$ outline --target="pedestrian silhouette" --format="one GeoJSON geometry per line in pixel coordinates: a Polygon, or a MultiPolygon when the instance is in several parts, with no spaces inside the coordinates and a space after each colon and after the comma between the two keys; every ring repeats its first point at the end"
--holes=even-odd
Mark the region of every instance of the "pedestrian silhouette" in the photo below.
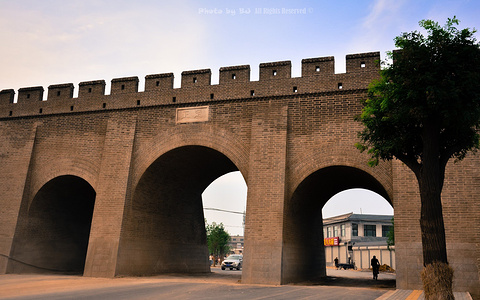
{"type": "Polygon", "coordinates": [[[374,255],[372,259],[371,258],[371,263],[373,274],[373,279],[376,280],[378,279],[379,268],[380,264],[378,260],[375,255],[374,255]]]}

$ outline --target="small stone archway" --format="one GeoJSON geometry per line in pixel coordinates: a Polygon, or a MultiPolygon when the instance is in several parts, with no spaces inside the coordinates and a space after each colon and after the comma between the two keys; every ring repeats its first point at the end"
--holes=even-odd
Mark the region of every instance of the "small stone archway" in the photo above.
{"type": "Polygon", "coordinates": [[[370,190],[382,196],[393,205],[392,201],[386,190],[375,177],[363,170],[349,166],[336,165],[323,168],[307,176],[298,186],[293,193],[292,197],[286,200],[284,226],[284,242],[282,283],[316,280],[326,276],[325,254],[323,240],[323,223],[322,208],[331,197],[342,191],[354,188],[362,188],[370,190]]]}
{"type": "Polygon", "coordinates": [[[225,155],[218,151],[204,146],[193,145],[175,148],[161,155],[147,168],[133,189],[131,201],[126,208],[117,264],[117,275],[149,275],[167,273],[201,273],[210,271],[202,202],[202,193],[215,179],[227,173],[238,170],[234,163],[225,155]]]}
{"type": "Polygon", "coordinates": [[[92,186],[85,180],[79,177],[71,175],[64,175],[53,178],[43,185],[35,195],[24,218],[20,219],[18,232],[15,236],[10,262],[8,268],[8,273],[48,273],[83,274],[85,263],[96,193],[92,186]]]}

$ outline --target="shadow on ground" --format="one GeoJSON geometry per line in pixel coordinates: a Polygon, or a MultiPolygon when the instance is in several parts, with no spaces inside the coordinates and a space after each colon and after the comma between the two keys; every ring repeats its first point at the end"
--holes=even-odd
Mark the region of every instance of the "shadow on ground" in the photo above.
{"type": "Polygon", "coordinates": [[[329,286],[352,287],[363,287],[367,288],[390,289],[396,289],[396,279],[384,279],[376,280],[364,278],[354,278],[342,277],[328,276],[314,281],[302,282],[295,285],[316,285],[329,286]]]}
{"type": "MultiPolygon", "coordinates": [[[[303,286],[323,286],[346,287],[375,288],[373,289],[396,289],[396,279],[381,278],[378,280],[374,280],[370,278],[357,278],[337,276],[328,276],[309,281],[294,283],[290,285],[303,286]]],[[[205,281],[232,284],[241,284],[241,273],[237,272],[219,273],[218,270],[210,273],[192,274],[167,274],[154,276],[157,278],[171,278],[205,281]]]]}
{"type": "MultiPolygon", "coordinates": [[[[334,276],[332,275],[309,281],[295,283],[294,285],[317,286],[319,285],[324,286],[353,287],[375,288],[380,289],[396,289],[396,280],[393,278],[380,278],[383,276],[380,276],[379,280],[373,280],[370,276],[363,278],[360,272],[350,273],[348,274],[357,274],[361,276],[334,276]]],[[[218,280],[222,281],[222,280],[234,282],[241,283],[241,273],[232,272],[224,273],[213,272],[206,275],[206,277],[211,279],[218,280]]]]}

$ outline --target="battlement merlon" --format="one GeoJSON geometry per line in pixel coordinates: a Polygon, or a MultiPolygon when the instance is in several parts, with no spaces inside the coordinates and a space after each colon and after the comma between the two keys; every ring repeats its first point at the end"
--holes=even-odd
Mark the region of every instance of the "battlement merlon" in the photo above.
{"type": "Polygon", "coordinates": [[[0,105],[5,104],[14,103],[15,90],[11,89],[0,90],[0,105]]]}
{"type": "Polygon", "coordinates": [[[35,101],[42,101],[43,99],[44,88],[41,86],[38,86],[34,87],[20,88],[18,91],[18,102],[35,101]]]}
{"type": "Polygon", "coordinates": [[[72,99],[73,97],[74,87],[73,83],[69,83],[65,84],[61,84],[51,85],[48,88],[47,100],[55,100],[72,99]]]}
{"type": "Polygon", "coordinates": [[[346,72],[349,73],[378,70],[380,67],[380,52],[368,52],[370,53],[350,54],[346,56],[346,72]]]}
{"type": "MultiPolygon", "coordinates": [[[[380,68],[380,52],[367,52],[369,53],[350,54],[346,56],[346,74],[369,73],[377,73],[380,68]]],[[[319,76],[318,78],[329,78],[340,74],[335,74],[334,67],[335,62],[333,55],[328,57],[308,58],[302,60],[302,77],[307,78],[314,76],[319,76]]],[[[277,62],[261,63],[259,67],[259,81],[291,79],[291,61],[279,61],[277,62]]],[[[219,86],[227,84],[242,83],[244,84],[250,82],[250,65],[240,65],[239,66],[223,67],[219,69],[219,86]]],[[[211,86],[211,69],[202,69],[182,72],[181,85],[180,90],[184,88],[201,87],[211,86]]],[[[174,73],[160,73],[145,76],[145,92],[174,90],[174,73]]],[[[78,99],[92,99],[105,96],[105,80],[93,80],[79,83],[78,99]]],[[[112,79],[111,95],[133,93],[138,93],[139,77],[126,77],[112,79]]],[[[50,85],[48,89],[48,100],[73,99],[73,83],[50,85]]],[[[24,88],[18,89],[18,103],[26,103],[34,101],[42,101],[44,90],[42,86],[24,88]]],[[[12,100],[16,94],[13,90],[2,90],[0,94],[0,105],[14,105],[12,100]]]]}
{"type": "Polygon", "coordinates": [[[238,65],[240,66],[221,67],[219,71],[219,84],[221,85],[230,83],[243,82],[249,82],[250,80],[250,66],[248,65],[238,65]]]}
{"type": "Polygon", "coordinates": [[[125,77],[123,78],[116,78],[111,80],[111,95],[121,94],[126,93],[134,93],[138,92],[139,77],[125,77]]]}
{"type": "Polygon", "coordinates": [[[260,81],[280,78],[282,79],[287,78],[291,78],[291,61],[278,61],[280,62],[261,63],[259,66],[260,71],[259,74],[259,79],[260,81]]]}
{"type": "Polygon", "coordinates": [[[93,81],[81,82],[79,84],[79,92],[78,97],[80,98],[84,98],[86,99],[99,96],[104,96],[105,94],[105,87],[106,83],[105,80],[97,80],[93,81]]]}
{"type": "Polygon", "coordinates": [[[182,88],[186,88],[198,86],[206,86],[211,85],[211,70],[209,69],[203,69],[199,70],[185,71],[181,73],[181,86],[182,88]]]}
{"type": "Polygon", "coordinates": [[[169,90],[173,89],[174,85],[174,74],[172,73],[160,73],[162,74],[157,74],[147,75],[145,78],[145,92],[163,90],[169,90]]]}
{"type": "Polygon", "coordinates": [[[335,61],[333,56],[328,57],[314,58],[302,59],[302,77],[320,75],[326,75],[335,73],[335,61]]]}

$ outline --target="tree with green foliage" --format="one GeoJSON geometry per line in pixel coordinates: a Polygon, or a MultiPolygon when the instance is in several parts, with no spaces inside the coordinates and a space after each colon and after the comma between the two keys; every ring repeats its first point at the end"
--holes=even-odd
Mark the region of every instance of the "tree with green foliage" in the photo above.
{"type": "MultiPolygon", "coordinates": [[[[440,265],[445,269],[449,269],[447,257],[441,198],[447,162],[452,158],[460,161],[471,151],[475,152],[479,147],[480,111],[480,48],[474,36],[475,29],[457,29],[458,19],[448,19],[443,27],[431,20],[423,20],[418,23],[426,30],[426,36],[417,31],[403,34],[395,38],[395,44],[399,49],[388,54],[394,63],[384,63],[384,67],[380,72],[381,78],[373,83],[369,88],[362,112],[356,119],[365,125],[359,135],[362,141],[356,145],[362,151],[367,150],[371,156],[370,165],[376,165],[381,160],[398,159],[412,170],[418,182],[421,202],[421,215],[420,220],[424,265],[426,271],[431,264],[440,265]]],[[[450,282],[449,291],[439,292],[445,300],[450,298],[452,278],[438,278],[450,282]]],[[[425,292],[429,285],[422,274],[425,292]]]]}
{"type": "Polygon", "coordinates": [[[230,235],[226,232],[222,223],[217,224],[213,221],[210,225],[206,223],[207,242],[209,253],[215,257],[214,262],[215,266],[218,257],[224,257],[230,250],[228,244],[230,240],[230,235]]]}

